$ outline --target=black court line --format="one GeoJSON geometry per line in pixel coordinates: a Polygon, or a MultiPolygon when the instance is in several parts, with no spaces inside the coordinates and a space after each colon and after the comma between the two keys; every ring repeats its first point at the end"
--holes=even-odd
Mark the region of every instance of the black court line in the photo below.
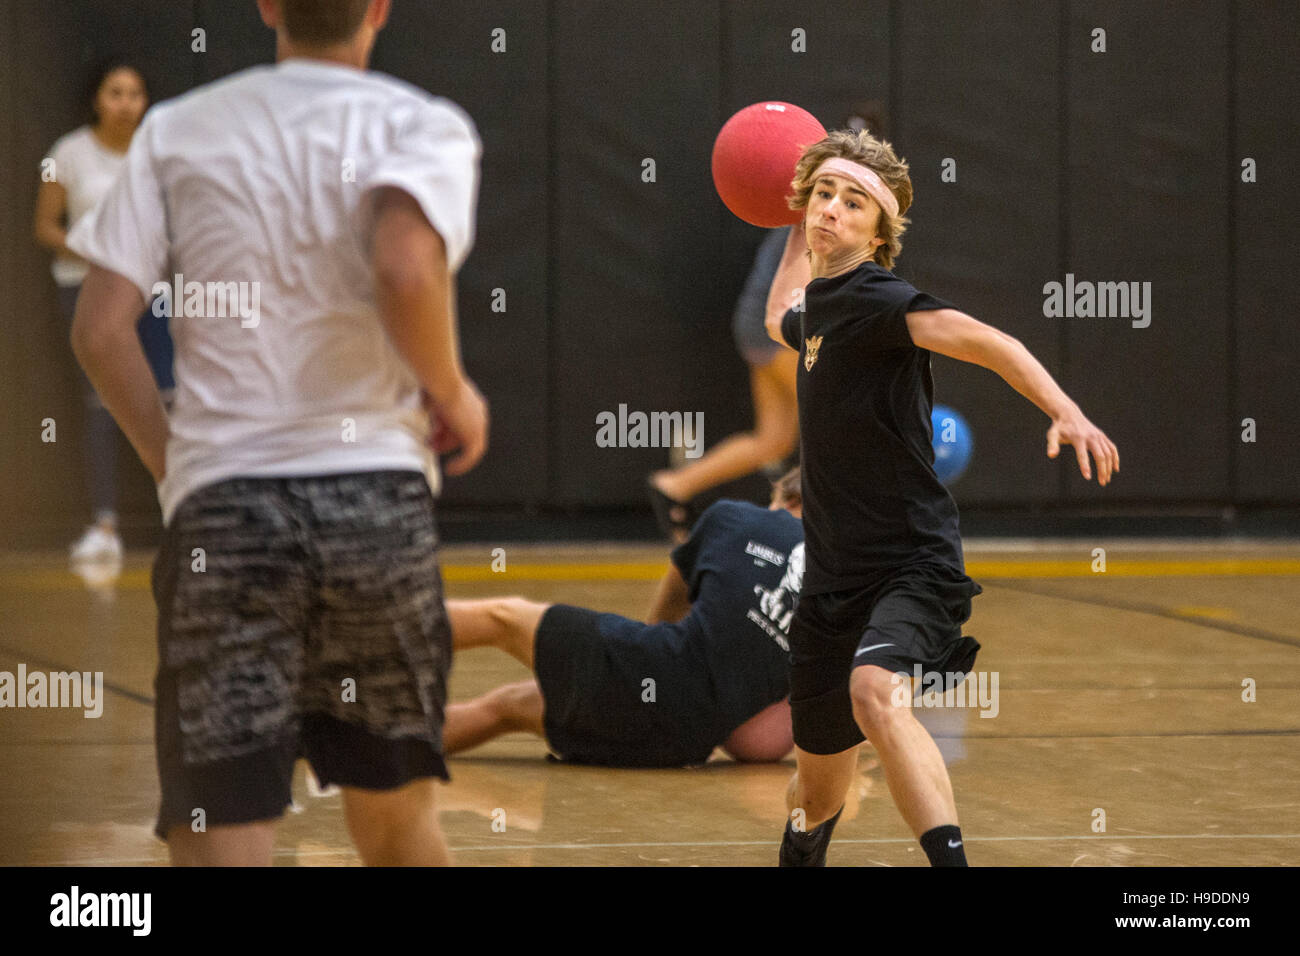
{"type": "MultiPolygon", "coordinates": [[[[16,651],[13,647],[5,644],[0,644],[0,653],[4,653],[28,665],[34,663],[47,670],[54,671],[85,673],[84,669],[64,665],[39,656],[16,651]]],[[[104,679],[103,687],[108,690],[128,699],[151,707],[155,705],[155,699],[116,684],[104,679]]]]}
{"type": "Polygon", "coordinates": [[[1111,599],[1105,600],[1061,593],[1043,588],[1010,583],[1021,579],[993,577],[981,577],[980,582],[1014,591],[1110,609],[1116,609],[1155,616],[1165,619],[1293,647],[1300,648],[1300,637],[1276,633],[1263,629],[1205,618],[1179,614],[1159,605],[1111,599]]]}

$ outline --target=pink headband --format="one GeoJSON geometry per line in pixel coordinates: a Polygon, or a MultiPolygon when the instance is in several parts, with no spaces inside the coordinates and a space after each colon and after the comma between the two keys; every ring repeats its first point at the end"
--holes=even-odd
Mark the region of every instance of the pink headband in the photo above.
{"type": "Polygon", "coordinates": [[[885,212],[892,216],[897,216],[899,207],[897,199],[884,183],[876,172],[861,164],[837,157],[833,157],[823,162],[813,177],[813,181],[826,173],[838,174],[851,180],[869,194],[885,212]]]}

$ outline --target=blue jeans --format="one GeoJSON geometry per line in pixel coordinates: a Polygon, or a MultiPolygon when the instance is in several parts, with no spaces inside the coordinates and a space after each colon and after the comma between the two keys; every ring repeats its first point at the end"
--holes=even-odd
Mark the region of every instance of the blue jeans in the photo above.
{"type": "MultiPolygon", "coordinates": [[[[86,414],[85,436],[83,446],[86,488],[96,519],[116,513],[116,478],[118,427],[78,363],[78,371],[86,414]]],[[[160,391],[175,388],[172,368],[173,350],[166,317],[155,317],[149,308],[138,320],[137,330],[160,391]]],[[[70,330],[80,287],[77,286],[58,286],[58,301],[61,312],[70,330]]]]}

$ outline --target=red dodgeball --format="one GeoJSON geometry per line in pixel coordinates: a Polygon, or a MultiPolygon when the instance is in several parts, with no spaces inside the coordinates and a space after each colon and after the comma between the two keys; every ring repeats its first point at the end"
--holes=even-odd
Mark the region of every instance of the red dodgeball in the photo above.
{"type": "Polygon", "coordinates": [[[803,212],[789,209],[785,198],[790,195],[796,163],[804,148],[824,138],[827,131],[816,118],[798,106],[778,101],[762,101],[740,110],[725,123],[715,141],[712,156],[712,174],[716,190],[729,211],[754,226],[773,228],[798,223],[803,212]]]}

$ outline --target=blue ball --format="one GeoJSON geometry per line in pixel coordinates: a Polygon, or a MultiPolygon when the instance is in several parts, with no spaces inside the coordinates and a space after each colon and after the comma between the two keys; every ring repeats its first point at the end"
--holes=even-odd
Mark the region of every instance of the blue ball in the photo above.
{"type": "Polygon", "coordinates": [[[938,477],[944,485],[949,485],[959,479],[970,462],[973,449],[973,437],[969,426],[961,415],[949,407],[935,404],[932,410],[932,445],[935,459],[934,466],[938,477]]]}

